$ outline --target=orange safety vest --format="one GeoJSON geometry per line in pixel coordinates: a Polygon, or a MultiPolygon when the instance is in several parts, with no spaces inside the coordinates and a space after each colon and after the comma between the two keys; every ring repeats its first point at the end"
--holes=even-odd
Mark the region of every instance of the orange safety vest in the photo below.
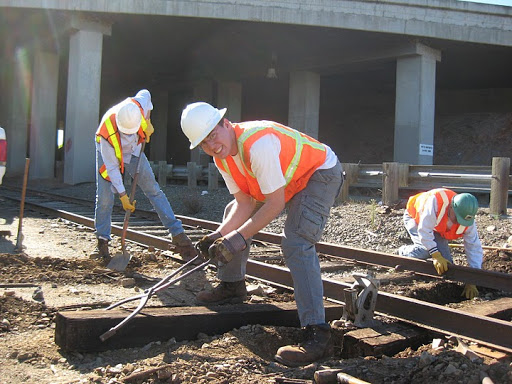
{"type": "Polygon", "coordinates": [[[450,189],[440,188],[416,194],[408,199],[407,206],[407,210],[410,216],[419,224],[420,215],[423,210],[426,200],[433,195],[434,195],[437,201],[438,210],[436,213],[436,225],[434,229],[437,232],[444,238],[450,240],[456,239],[463,236],[468,227],[453,222],[451,228],[447,230],[448,216],[448,209],[451,202],[456,193],[450,189]]]}
{"type": "Polygon", "coordinates": [[[325,146],[316,140],[300,132],[278,123],[267,121],[255,121],[235,124],[234,126],[239,154],[243,165],[243,174],[238,168],[231,155],[224,159],[213,158],[217,167],[231,175],[241,191],[259,201],[264,201],[265,197],[262,193],[258,181],[251,170],[250,150],[255,141],[267,134],[275,134],[281,142],[281,149],[279,157],[282,172],[285,178],[285,201],[287,202],[297,193],[305,188],[311,176],[325,161],[327,152],[325,146]]]}
{"type": "MultiPolygon", "coordinates": [[[[119,130],[117,129],[116,118],[116,113],[110,115],[98,129],[96,132],[96,140],[99,144],[101,136],[102,137],[107,140],[114,149],[117,158],[119,162],[120,169],[122,175],[124,172],[124,164],[119,130]]],[[[141,125],[137,133],[139,136],[138,144],[144,141],[145,138],[144,131],[148,125],[144,116],[144,112],[138,101],[131,99],[139,107],[142,116],[141,125]]],[[[105,180],[110,181],[105,164],[103,164],[98,171],[105,180]]]]}

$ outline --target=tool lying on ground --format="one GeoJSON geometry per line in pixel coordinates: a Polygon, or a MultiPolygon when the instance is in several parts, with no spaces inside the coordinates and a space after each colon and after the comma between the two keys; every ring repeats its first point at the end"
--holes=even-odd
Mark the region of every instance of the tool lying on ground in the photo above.
{"type": "Polygon", "coordinates": [[[365,274],[356,273],[352,274],[356,281],[351,287],[344,290],[345,305],[343,311],[342,321],[352,323],[357,327],[363,328],[375,325],[374,314],[380,282],[375,277],[372,273],[365,274]]]}
{"type": "MultiPolygon", "coordinates": [[[[124,271],[128,264],[131,259],[131,254],[127,251],[125,247],[128,224],[131,212],[130,210],[126,210],[123,225],[121,240],[121,252],[117,252],[112,258],[108,264],[106,268],[117,271],[124,271]]],[[[136,170],[135,174],[132,181],[132,185],[131,192],[129,198],[130,204],[133,204],[135,196],[138,177],[140,170],[140,165],[142,156],[144,152],[146,142],[145,140],[142,144],[141,152],[137,161],[136,170]]]]}
{"type": "Polygon", "coordinates": [[[15,248],[15,251],[22,252],[23,248],[22,242],[24,237],[22,231],[22,223],[24,211],[24,207],[27,184],[29,166],[30,162],[30,158],[26,158],[23,183],[21,200],[20,205],[20,211],[18,227],[17,240],[15,248]]]}
{"type": "MultiPolygon", "coordinates": [[[[491,246],[483,246],[482,244],[482,249],[487,250],[495,250],[508,252],[512,252],[512,248],[503,247],[491,246]]],[[[464,248],[464,244],[458,244],[450,243],[449,246],[453,248],[464,248]]]]}
{"type": "Polygon", "coordinates": [[[146,290],[142,294],[131,297],[109,306],[104,310],[109,310],[117,307],[125,303],[135,300],[140,299],[140,302],[136,309],[127,317],[118,324],[100,336],[101,341],[104,341],[111,337],[123,326],[138,314],[146,304],[151,296],[164,289],[195,272],[203,269],[212,261],[209,259],[191,269],[177,277],[173,279],[172,278],[188,266],[192,264],[202,256],[197,255],[175,271],[170,275],[164,278],[152,287],[146,290]]]}

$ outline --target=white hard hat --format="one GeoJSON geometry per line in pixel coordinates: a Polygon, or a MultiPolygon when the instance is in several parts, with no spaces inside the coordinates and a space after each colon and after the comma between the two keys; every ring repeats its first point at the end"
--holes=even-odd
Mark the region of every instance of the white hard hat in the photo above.
{"type": "Polygon", "coordinates": [[[140,110],[133,102],[128,102],[120,107],[116,115],[116,123],[120,131],[125,134],[133,134],[137,132],[141,124],[142,115],[140,110]]]}
{"type": "Polygon", "coordinates": [[[189,149],[193,149],[203,141],[215,127],[223,117],[227,109],[226,108],[218,109],[205,102],[197,102],[188,105],[183,111],[181,117],[181,124],[182,130],[189,140],[191,144],[189,149]]]}
{"type": "Polygon", "coordinates": [[[136,95],[135,94],[134,99],[138,101],[143,109],[146,116],[148,112],[149,111],[153,110],[153,105],[151,101],[151,96],[150,92],[146,89],[141,89],[143,90],[138,91],[136,95]]]}

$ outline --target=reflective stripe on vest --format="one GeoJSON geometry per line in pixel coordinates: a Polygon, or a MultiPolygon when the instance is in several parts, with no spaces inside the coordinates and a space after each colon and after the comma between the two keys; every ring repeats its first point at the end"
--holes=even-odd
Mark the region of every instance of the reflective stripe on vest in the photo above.
{"type": "Polygon", "coordinates": [[[237,139],[237,145],[243,168],[243,174],[239,169],[231,156],[221,160],[213,158],[220,169],[230,174],[240,189],[260,202],[265,200],[255,176],[251,169],[250,150],[255,141],[267,134],[275,134],[281,142],[280,164],[285,180],[285,201],[289,201],[296,193],[305,188],[312,174],[326,161],[326,149],[324,145],[309,136],[278,123],[267,121],[237,123],[234,128],[237,139]]]}
{"type": "MultiPolygon", "coordinates": [[[[107,140],[114,149],[116,158],[118,159],[121,174],[124,174],[124,166],[122,150],[119,131],[118,132],[116,121],[116,114],[111,114],[98,129],[96,133],[96,140],[99,144],[101,136],[102,137],[107,140]]],[[[142,117],[141,124],[137,133],[139,136],[138,144],[142,143],[145,138],[144,130],[147,128],[147,122],[144,117],[143,110],[140,105],[136,100],[132,99],[133,102],[139,107],[142,117]]],[[[99,170],[100,175],[106,180],[110,181],[105,165],[102,165],[99,170]]]]}
{"type": "Polygon", "coordinates": [[[426,201],[430,196],[435,196],[437,203],[438,210],[436,218],[436,225],[434,229],[437,232],[444,238],[450,240],[461,238],[468,227],[461,225],[457,222],[453,223],[449,230],[447,229],[448,219],[448,211],[451,201],[456,194],[454,191],[444,188],[440,188],[417,194],[408,199],[407,210],[410,216],[415,219],[415,223],[419,224],[419,220],[426,201]]]}
{"type": "Polygon", "coordinates": [[[104,164],[100,167],[99,172],[100,174],[105,180],[110,181],[110,177],[108,175],[105,164],[104,164]]]}

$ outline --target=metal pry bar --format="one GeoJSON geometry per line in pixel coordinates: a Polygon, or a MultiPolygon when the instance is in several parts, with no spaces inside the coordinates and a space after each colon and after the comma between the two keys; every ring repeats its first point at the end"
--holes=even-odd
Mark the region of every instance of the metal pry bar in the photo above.
{"type": "Polygon", "coordinates": [[[118,330],[136,316],[143,308],[147,303],[150,297],[157,292],[166,288],[171,285],[188,276],[196,271],[203,269],[209,264],[211,260],[208,260],[191,269],[185,273],[174,279],[171,278],[187,266],[197,260],[200,256],[198,255],[168,276],[167,276],[152,287],[146,290],[143,294],[134,296],[123,300],[108,307],[104,310],[109,310],[130,301],[140,299],[140,302],[136,309],[128,316],[118,324],[100,336],[101,341],[104,341],[116,334],[118,330]]]}

